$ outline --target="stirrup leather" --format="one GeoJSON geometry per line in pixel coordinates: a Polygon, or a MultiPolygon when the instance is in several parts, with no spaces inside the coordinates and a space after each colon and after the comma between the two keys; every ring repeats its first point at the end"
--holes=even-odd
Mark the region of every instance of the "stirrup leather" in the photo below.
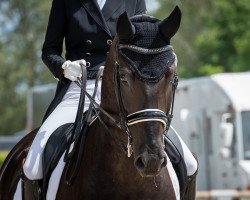
{"type": "Polygon", "coordinates": [[[30,180],[26,177],[24,173],[21,174],[21,179],[22,195],[22,199],[25,200],[43,200],[42,195],[42,180],[30,180]]]}

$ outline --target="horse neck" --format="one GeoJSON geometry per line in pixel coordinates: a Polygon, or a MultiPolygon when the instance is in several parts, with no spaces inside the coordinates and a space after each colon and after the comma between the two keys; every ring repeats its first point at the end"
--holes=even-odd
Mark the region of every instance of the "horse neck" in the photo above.
{"type": "MultiPolygon", "coordinates": [[[[113,159],[111,158],[116,158],[115,160],[119,159],[119,162],[128,164],[127,155],[124,149],[125,145],[127,145],[127,140],[126,136],[122,131],[121,129],[111,124],[104,122],[105,124],[105,128],[104,126],[98,119],[94,124],[92,133],[89,134],[89,138],[91,142],[89,144],[90,151],[91,155],[94,151],[96,153],[95,154],[101,156],[96,160],[99,162],[103,161],[102,165],[112,165],[113,159]],[[93,148],[93,143],[95,143],[98,148],[92,149],[91,148],[93,148]],[[110,163],[106,161],[110,159],[110,163]]],[[[133,165],[133,161],[131,161],[132,166],[133,165]]],[[[101,116],[101,118],[103,117],[105,116],[101,116]]]]}

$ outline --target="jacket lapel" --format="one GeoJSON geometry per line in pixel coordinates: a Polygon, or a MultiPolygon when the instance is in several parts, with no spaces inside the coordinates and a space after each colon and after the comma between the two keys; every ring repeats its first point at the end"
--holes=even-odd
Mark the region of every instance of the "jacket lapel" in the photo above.
{"type": "Polygon", "coordinates": [[[124,0],[106,0],[106,2],[102,10],[102,13],[104,17],[105,21],[109,21],[108,20],[123,4],[124,6],[124,0]]]}
{"type": "MultiPolygon", "coordinates": [[[[96,0],[79,0],[81,1],[83,6],[86,10],[96,22],[105,32],[111,36],[111,34],[107,25],[103,16],[102,12],[99,7],[96,0]]],[[[107,0],[106,4],[109,1],[107,0]]]]}

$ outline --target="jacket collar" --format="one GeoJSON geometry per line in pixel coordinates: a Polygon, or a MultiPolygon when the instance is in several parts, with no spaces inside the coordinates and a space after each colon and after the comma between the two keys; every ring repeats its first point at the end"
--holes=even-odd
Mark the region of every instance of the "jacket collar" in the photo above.
{"type": "MultiPolygon", "coordinates": [[[[100,11],[99,5],[98,5],[96,0],[79,0],[81,1],[83,6],[90,15],[96,22],[107,34],[111,36],[111,34],[105,20],[101,10],[100,11]]],[[[107,0],[106,4],[109,1],[107,0]]]]}
{"type": "Polygon", "coordinates": [[[103,14],[105,20],[108,21],[109,18],[124,4],[124,0],[106,0],[106,2],[102,10],[102,14],[103,14]]]}

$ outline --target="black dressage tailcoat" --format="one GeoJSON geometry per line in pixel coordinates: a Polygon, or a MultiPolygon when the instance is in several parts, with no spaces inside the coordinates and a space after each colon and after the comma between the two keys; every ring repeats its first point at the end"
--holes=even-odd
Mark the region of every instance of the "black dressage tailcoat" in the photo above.
{"type": "Polygon", "coordinates": [[[145,0],[107,0],[101,12],[96,0],[53,0],[49,20],[44,44],[42,50],[42,60],[50,70],[58,81],[56,94],[45,115],[44,119],[46,119],[49,115],[61,101],[69,86],[71,81],[63,77],[63,70],[61,67],[65,60],[70,60],[72,61],[81,59],[85,59],[88,65],[88,79],[94,78],[96,70],[98,70],[99,66],[103,65],[110,47],[112,40],[116,33],[116,23],[117,19],[122,13],[126,11],[130,17],[134,15],[142,14],[146,12],[145,0]],[[65,40],[65,47],[66,51],[65,56],[62,56],[63,43],[65,40]]]}

